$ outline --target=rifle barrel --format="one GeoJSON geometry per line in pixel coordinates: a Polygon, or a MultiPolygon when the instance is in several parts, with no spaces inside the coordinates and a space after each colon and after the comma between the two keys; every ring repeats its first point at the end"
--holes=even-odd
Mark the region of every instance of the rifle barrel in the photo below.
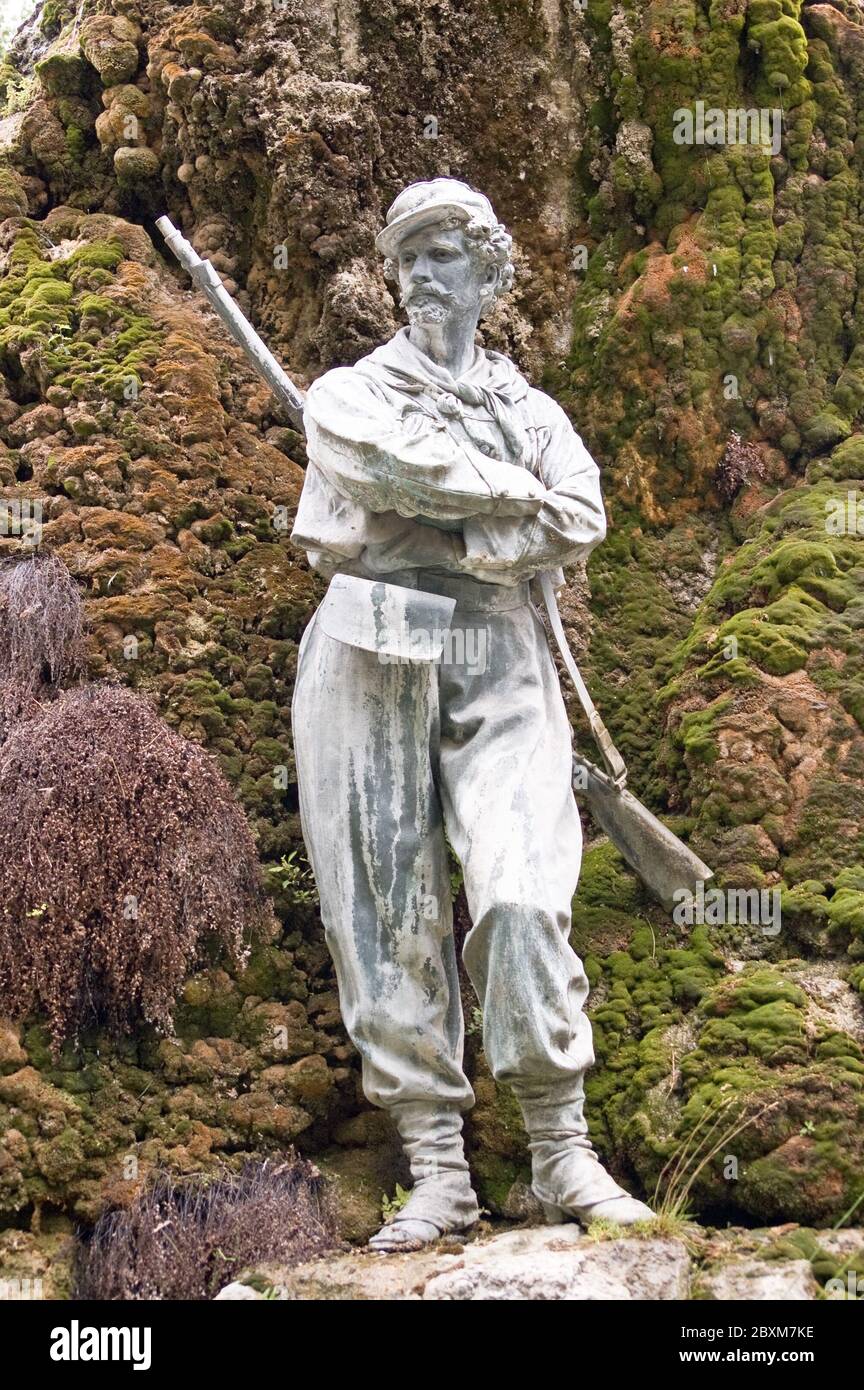
{"type": "Polygon", "coordinates": [[[167,216],[161,216],[156,223],[170,250],[189,273],[194,282],[204,293],[214,311],[221,319],[238,345],[287,411],[294,425],[303,432],[304,395],[294,384],[228,293],[211,262],[200,257],[167,216]]]}

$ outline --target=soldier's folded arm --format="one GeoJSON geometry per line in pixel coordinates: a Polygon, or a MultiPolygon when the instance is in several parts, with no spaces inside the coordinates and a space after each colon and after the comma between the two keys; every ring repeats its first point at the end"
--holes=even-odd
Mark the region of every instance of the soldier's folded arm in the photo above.
{"type": "Polygon", "coordinates": [[[291,536],[292,544],[306,552],[312,567],[328,578],[338,569],[356,570],[363,575],[368,561],[376,574],[412,566],[456,568],[465,554],[460,530],[440,530],[440,524],[422,524],[418,520],[400,516],[395,512],[374,513],[337,489],[322,474],[314,460],[310,458],[291,536]]]}
{"type": "Polygon", "coordinates": [[[586,557],[606,536],[606,517],[601,493],[599,468],[561,408],[552,399],[535,391],[531,396],[549,435],[540,460],[540,473],[544,488],[542,503],[535,516],[519,520],[478,517],[466,521],[463,527],[466,555],[459,567],[465,573],[492,580],[498,575],[512,582],[540,570],[554,569],[586,557]]]}
{"type": "Polygon", "coordinates": [[[432,418],[419,412],[405,418],[369,378],[352,368],[335,368],[316,381],[307,393],[304,417],[309,453],[324,476],[344,494],[375,512],[394,511],[406,517],[422,515],[436,522],[478,517],[530,520],[540,511],[547,489],[527,470],[486,456],[470,444],[457,441],[432,418]]]}

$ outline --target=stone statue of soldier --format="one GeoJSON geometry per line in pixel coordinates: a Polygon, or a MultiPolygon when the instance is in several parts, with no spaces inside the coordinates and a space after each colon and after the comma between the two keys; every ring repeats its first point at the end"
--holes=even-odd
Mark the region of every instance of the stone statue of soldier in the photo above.
{"type": "Polygon", "coordinates": [[[628,1225],[653,1214],[607,1174],[591,1146],[584,1116],[584,1076],[594,1060],[584,966],[569,944],[571,903],[580,871],[582,834],[571,782],[572,736],[546,634],[533,601],[533,576],[578,561],[604,538],[606,525],[597,467],[558,404],[528,384],[505,356],[474,345],[478,319],[512,284],[511,239],[486,197],[458,180],[440,178],[410,185],[395,198],[377,242],[388,276],[398,281],[410,324],[353,366],[329,370],[308,391],[305,410],[309,463],[292,537],[331,585],[301,640],[292,715],[303,831],[320,898],[326,941],[333,956],[345,1026],[362,1059],[363,1089],[370,1103],[388,1110],[398,1129],[415,1184],[406,1203],[369,1242],[378,1251],[412,1248],[477,1222],[479,1210],[462,1144],[463,1115],[476,1099],[462,1068],[464,1030],[457,973],[447,840],[461,863],[472,924],[462,957],[482,1009],[484,1050],[494,1077],[512,1087],[524,1117],[532,1159],[532,1186],[549,1221],[603,1217],[628,1225]]]}

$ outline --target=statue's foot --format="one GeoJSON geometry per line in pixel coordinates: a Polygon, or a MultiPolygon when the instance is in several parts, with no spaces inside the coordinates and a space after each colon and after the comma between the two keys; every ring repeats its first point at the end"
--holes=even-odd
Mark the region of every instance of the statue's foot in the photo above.
{"type": "Polygon", "coordinates": [[[607,1172],[585,1139],[581,1138],[578,1145],[535,1157],[533,1190],[541,1204],[547,1224],[558,1224],[570,1220],[577,1220],[586,1226],[596,1219],[604,1219],[624,1226],[651,1219],[656,1215],[646,1204],[627,1193],[607,1172]]]}
{"type": "Polygon", "coordinates": [[[444,1233],[434,1222],[418,1219],[407,1219],[402,1221],[393,1221],[386,1224],[368,1241],[368,1248],[383,1253],[418,1250],[437,1239],[444,1233]]]}
{"type": "Polygon", "coordinates": [[[368,1242],[368,1248],[379,1253],[389,1253],[418,1250],[448,1233],[465,1231],[477,1222],[480,1212],[476,1196],[467,1177],[460,1174],[456,1182],[428,1180],[420,1182],[414,1187],[404,1207],[390,1219],[368,1242]]]}
{"type": "Polygon", "coordinates": [[[586,1206],[565,1208],[539,1198],[547,1224],[556,1225],[575,1219],[587,1226],[594,1220],[603,1219],[625,1226],[652,1219],[656,1215],[649,1206],[625,1193],[621,1197],[608,1199],[586,1206]]]}

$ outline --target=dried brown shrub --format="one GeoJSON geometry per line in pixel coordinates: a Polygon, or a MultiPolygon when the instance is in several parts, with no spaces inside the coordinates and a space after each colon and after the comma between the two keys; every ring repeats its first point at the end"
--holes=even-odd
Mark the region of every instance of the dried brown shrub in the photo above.
{"type": "Polygon", "coordinates": [[[17,558],[0,562],[0,739],[13,720],[31,713],[36,699],[49,697],[60,684],[79,675],[83,666],[83,605],[79,589],[64,563],[50,552],[42,552],[22,560],[17,558]]]}
{"type": "Polygon", "coordinates": [[[765,477],[766,471],[765,462],[761,451],[757,444],[744,442],[736,431],[731,431],[723,453],[718,463],[715,478],[717,490],[724,499],[732,500],[743,486],[765,477]]]}
{"type": "Polygon", "coordinates": [[[229,1173],[180,1179],[161,1173],[127,1208],[107,1212],[99,1219],[89,1239],[79,1245],[76,1260],[74,1298],[90,1300],[209,1300],[248,1266],[268,1260],[289,1268],[340,1247],[335,1207],[330,1191],[317,1167],[291,1153],[290,1158],[246,1163],[239,1175],[229,1173]]]}
{"type": "Polygon", "coordinates": [[[243,937],[271,927],[273,921],[250,828],[214,758],[167,727],[145,700],[121,687],[93,685],[62,692],[34,717],[12,725],[0,747],[0,990],[5,1012],[22,1017],[38,1009],[46,1015],[55,1055],[64,1041],[95,1025],[117,1035],[144,1021],[168,1031],[176,992],[211,942],[240,966],[249,954],[243,937]]]}

